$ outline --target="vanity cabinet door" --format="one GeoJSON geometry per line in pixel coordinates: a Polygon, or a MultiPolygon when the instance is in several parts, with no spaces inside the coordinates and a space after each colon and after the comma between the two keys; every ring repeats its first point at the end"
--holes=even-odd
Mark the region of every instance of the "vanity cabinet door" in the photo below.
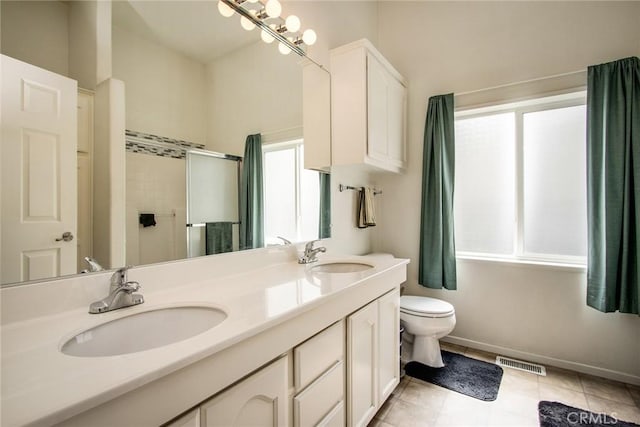
{"type": "Polygon", "coordinates": [[[288,401],[288,358],[284,356],[261,370],[201,405],[201,423],[203,427],[257,426],[272,427],[279,426],[284,427],[288,425],[289,406],[288,401]]]}
{"type": "Polygon", "coordinates": [[[380,406],[384,402],[399,383],[400,376],[399,343],[399,301],[400,295],[399,290],[395,290],[379,298],[378,303],[378,313],[379,333],[378,350],[379,354],[378,385],[378,393],[380,406]]]}
{"type": "Polygon", "coordinates": [[[395,289],[382,296],[348,317],[347,324],[347,414],[348,426],[366,426],[395,388],[399,382],[399,326],[399,289],[395,289]]]}
{"type": "Polygon", "coordinates": [[[348,317],[347,324],[347,392],[348,415],[347,426],[366,426],[376,413],[377,405],[378,335],[378,302],[374,301],[348,317]]]}

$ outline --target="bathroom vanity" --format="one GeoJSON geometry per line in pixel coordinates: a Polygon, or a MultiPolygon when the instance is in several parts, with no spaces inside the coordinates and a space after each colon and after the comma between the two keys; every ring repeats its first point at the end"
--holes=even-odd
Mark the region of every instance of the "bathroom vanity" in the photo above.
{"type": "MultiPolygon", "coordinates": [[[[399,382],[399,285],[406,280],[406,260],[386,256],[322,258],[317,264],[301,265],[296,262],[295,249],[282,247],[227,254],[130,269],[129,278],[140,282],[146,303],[101,314],[87,314],[88,304],[104,296],[109,286],[110,272],[6,288],[2,289],[2,426],[62,424],[66,426],[135,425],[207,426],[240,424],[292,426],[323,425],[366,425],[399,382]],[[64,354],[61,349],[68,340],[93,340],[92,328],[144,313],[184,307],[209,308],[227,316],[215,326],[187,339],[145,350],[106,356],[83,357],[64,354]]],[[[171,332],[172,325],[158,323],[158,328],[171,332]]]]}

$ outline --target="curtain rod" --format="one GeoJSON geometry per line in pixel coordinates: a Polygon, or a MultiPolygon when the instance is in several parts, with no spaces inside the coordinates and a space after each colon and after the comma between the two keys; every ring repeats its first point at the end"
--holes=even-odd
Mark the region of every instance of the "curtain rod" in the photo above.
{"type": "Polygon", "coordinates": [[[549,76],[542,77],[526,80],[499,85],[486,88],[478,89],[464,92],[454,93],[454,97],[468,95],[482,92],[514,86],[537,82],[545,80],[576,75],[587,72],[586,68],[580,70],[557,74],[549,76]]]}

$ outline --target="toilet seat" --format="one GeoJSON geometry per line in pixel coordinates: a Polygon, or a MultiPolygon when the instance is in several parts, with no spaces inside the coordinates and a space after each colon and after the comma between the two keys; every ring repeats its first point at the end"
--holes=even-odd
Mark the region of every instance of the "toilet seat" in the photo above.
{"type": "Polygon", "coordinates": [[[401,296],[400,301],[400,311],[407,314],[420,317],[436,318],[449,317],[455,313],[454,307],[448,302],[433,298],[417,296],[401,296]]]}

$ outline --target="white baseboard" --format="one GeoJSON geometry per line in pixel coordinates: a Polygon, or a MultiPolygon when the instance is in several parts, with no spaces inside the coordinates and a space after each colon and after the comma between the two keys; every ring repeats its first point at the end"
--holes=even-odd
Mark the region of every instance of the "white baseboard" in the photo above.
{"type": "Polygon", "coordinates": [[[549,366],[572,370],[578,372],[636,385],[640,385],[640,376],[636,376],[621,372],[583,364],[571,361],[559,359],[512,349],[453,336],[448,336],[440,340],[442,341],[484,351],[506,356],[525,361],[529,361],[549,366]]]}

